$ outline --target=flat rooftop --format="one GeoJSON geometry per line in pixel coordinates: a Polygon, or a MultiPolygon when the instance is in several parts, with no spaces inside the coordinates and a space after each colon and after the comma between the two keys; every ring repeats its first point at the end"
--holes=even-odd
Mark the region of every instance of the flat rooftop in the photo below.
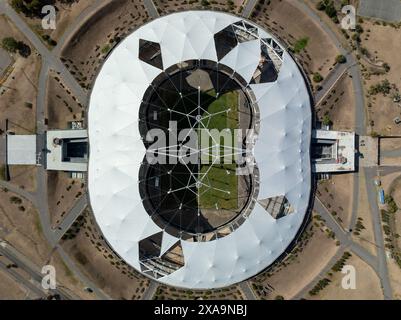
{"type": "Polygon", "coordinates": [[[47,132],[46,140],[47,152],[47,170],[53,170],[77,172],[83,172],[87,171],[87,162],[83,156],[83,144],[87,144],[87,139],[88,137],[87,130],[52,130],[47,132]]]}
{"type": "Polygon", "coordinates": [[[36,144],[36,135],[7,135],[7,165],[36,165],[37,158],[36,153],[37,155],[36,144]]]}
{"type": "Polygon", "coordinates": [[[355,171],[355,132],[347,132],[323,130],[315,130],[312,134],[312,142],[315,146],[315,149],[318,149],[323,152],[322,157],[313,159],[313,171],[318,173],[341,172],[346,172],[355,171]]]}

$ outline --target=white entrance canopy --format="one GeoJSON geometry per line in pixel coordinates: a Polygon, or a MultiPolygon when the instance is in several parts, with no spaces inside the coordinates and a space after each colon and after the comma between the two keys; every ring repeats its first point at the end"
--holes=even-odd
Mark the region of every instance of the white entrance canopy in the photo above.
{"type": "Polygon", "coordinates": [[[7,165],[36,165],[36,135],[7,135],[7,165]]]}

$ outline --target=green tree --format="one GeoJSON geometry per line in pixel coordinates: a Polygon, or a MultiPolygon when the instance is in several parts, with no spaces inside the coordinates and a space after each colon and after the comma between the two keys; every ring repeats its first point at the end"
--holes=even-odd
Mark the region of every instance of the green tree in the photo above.
{"type": "Polygon", "coordinates": [[[347,62],[347,60],[345,56],[343,55],[338,55],[336,58],[336,62],[340,64],[343,64],[347,62]]]}
{"type": "Polygon", "coordinates": [[[319,1],[316,6],[316,9],[320,11],[321,11],[325,10],[326,6],[323,1],[319,1]]]}
{"type": "Polygon", "coordinates": [[[305,49],[309,41],[309,39],[308,37],[304,37],[300,39],[295,43],[293,50],[295,53],[299,53],[300,52],[304,49],[305,49]]]}
{"type": "Polygon", "coordinates": [[[332,122],[329,116],[327,115],[324,116],[322,121],[323,125],[328,126],[329,126],[333,123],[332,122]]]}
{"type": "Polygon", "coordinates": [[[323,77],[319,72],[315,72],[317,73],[314,73],[313,77],[313,81],[317,83],[321,82],[322,80],[323,82],[323,77]]]}
{"type": "MultiPolygon", "coordinates": [[[[44,5],[52,4],[55,1],[51,0],[12,0],[11,5],[17,12],[21,12],[25,15],[31,17],[35,16],[40,18],[42,14],[41,11],[44,5]]],[[[70,1],[69,1],[65,1],[63,2],[70,3],[70,1]]]]}
{"type": "Polygon", "coordinates": [[[5,37],[7,38],[3,38],[2,43],[2,48],[9,52],[14,53],[19,49],[19,43],[14,38],[10,37],[5,37]]]}
{"type": "Polygon", "coordinates": [[[334,6],[334,4],[332,1],[330,2],[326,5],[325,10],[326,14],[331,18],[337,17],[337,11],[334,6]]]}

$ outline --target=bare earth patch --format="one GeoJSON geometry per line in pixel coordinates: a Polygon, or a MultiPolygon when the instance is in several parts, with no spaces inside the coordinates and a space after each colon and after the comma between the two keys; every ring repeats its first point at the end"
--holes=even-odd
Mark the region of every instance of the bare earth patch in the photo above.
{"type": "Polygon", "coordinates": [[[13,37],[18,41],[22,41],[31,47],[32,52],[28,58],[23,58],[17,53],[13,54],[13,58],[14,62],[7,77],[3,80],[0,90],[0,128],[4,131],[6,119],[9,121],[9,129],[17,134],[34,134],[36,131],[36,100],[37,90],[36,86],[39,74],[41,64],[40,59],[34,49],[24,37],[19,33],[15,27],[5,16],[0,15],[0,41],[5,37],[13,37]]]}
{"type": "Polygon", "coordinates": [[[243,300],[245,299],[243,294],[240,290],[238,286],[232,286],[224,288],[219,289],[207,290],[186,290],[162,285],[158,287],[158,288],[153,299],[158,300],[189,300],[200,299],[209,300],[207,299],[216,300],[243,300]]]}
{"type": "Polygon", "coordinates": [[[66,271],[65,265],[58,256],[58,255],[49,245],[43,235],[38,213],[34,207],[30,202],[16,194],[1,188],[0,191],[0,238],[6,241],[39,268],[50,263],[59,271],[57,280],[59,284],[64,286],[68,290],[72,290],[77,296],[89,298],[90,296],[82,290],[83,286],[75,277],[75,275],[66,271]]]}
{"type": "Polygon", "coordinates": [[[232,13],[239,14],[242,12],[244,4],[247,0],[234,0],[232,5],[229,4],[228,1],[224,0],[209,1],[209,5],[205,6],[202,6],[201,1],[197,0],[193,1],[187,0],[154,0],[155,5],[160,15],[185,10],[195,10],[204,9],[220,11],[227,11],[232,13]]]}
{"type": "Polygon", "coordinates": [[[61,54],[61,59],[83,88],[90,88],[94,80],[101,63],[104,59],[109,51],[127,35],[149,20],[148,14],[142,2],[127,0],[121,0],[117,1],[111,1],[91,16],[72,37],[64,47],[61,54]]]}
{"type": "Polygon", "coordinates": [[[48,201],[49,209],[51,220],[53,227],[57,225],[62,221],[64,217],[68,212],[74,205],[77,200],[82,196],[85,191],[85,185],[83,181],[78,179],[74,179],[70,178],[68,173],[60,171],[47,171],[48,179],[48,201]]]}
{"type": "Polygon", "coordinates": [[[353,178],[352,174],[340,174],[336,175],[332,175],[331,180],[323,181],[318,184],[317,193],[318,197],[333,216],[344,228],[348,228],[352,212],[352,198],[353,178]]]}
{"type": "Polygon", "coordinates": [[[271,1],[265,1],[265,3],[257,13],[253,20],[270,31],[289,47],[293,47],[297,41],[303,38],[308,38],[308,42],[306,48],[296,55],[306,72],[311,75],[315,72],[319,72],[325,78],[333,67],[336,57],[339,53],[329,37],[317,24],[295,6],[288,0],[273,0],[271,1]]]}
{"type": "MultiPolygon", "coordinates": [[[[401,62],[397,53],[401,51],[401,34],[399,30],[388,25],[387,26],[365,19],[362,25],[365,30],[361,38],[362,40],[361,46],[367,49],[370,55],[370,59],[379,65],[383,63],[387,63],[391,69],[387,72],[375,72],[375,68],[364,60],[363,63],[367,71],[364,73],[369,73],[365,78],[364,84],[367,90],[372,86],[386,79],[392,84],[394,84],[398,90],[401,90],[401,62]],[[391,42],[391,51],[388,46],[391,42]]],[[[385,135],[401,135],[401,125],[396,125],[393,120],[396,116],[401,118],[401,103],[394,103],[392,96],[393,93],[385,96],[381,93],[370,97],[369,101],[371,104],[368,109],[369,113],[369,119],[371,123],[372,131],[385,135]]]]}
{"type": "Polygon", "coordinates": [[[280,295],[287,299],[291,299],[319,275],[320,272],[337,252],[338,247],[333,239],[328,236],[324,223],[314,218],[312,224],[305,232],[296,250],[291,253],[287,259],[282,262],[277,264],[271,271],[267,271],[254,278],[252,281],[253,285],[264,287],[261,291],[266,290],[271,292],[265,298],[273,300],[275,296],[280,295]]]}
{"type": "Polygon", "coordinates": [[[357,256],[354,253],[345,264],[355,267],[356,281],[356,289],[343,289],[341,281],[345,275],[340,272],[336,272],[330,277],[331,283],[312,299],[321,300],[329,300],[333,299],[338,300],[382,300],[383,296],[380,281],[373,269],[357,256]]]}
{"type": "Polygon", "coordinates": [[[91,213],[88,210],[84,212],[80,225],[76,227],[73,231],[69,233],[69,237],[61,243],[67,252],[84,274],[101,289],[115,299],[140,299],[149,283],[148,279],[141,275],[117,256],[109,247],[101,235],[94,221],[91,213]]]}
{"type": "Polygon", "coordinates": [[[83,105],[74,97],[69,89],[64,84],[58,75],[53,72],[48,79],[47,87],[46,108],[46,113],[45,115],[48,120],[48,129],[70,129],[69,123],[72,121],[82,121],[85,113],[83,105]]]}
{"type": "Polygon", "coordinates": [[[36,183],[37,167],[32,165],[27,166],[23,165],[17,165],[13,166],[9,166],[10,178],[10,182],[14,184],[20,188],[30,192],[32,192],[36,191],[36,183]]]}
{"type": "Polygon", "coordinates": [[[55,0],[53,5],[56,9],[56,29],[44,29],[42,26],[42,19],[38,17],[28,17],[21,13],[20,15],[30,27],[34,31],[36,32],[46,46],[47,45],[50,49],[52,46],[42,38],[48,36],[53,40],[58,41],[70,24],[72,24],[82,11],[83,11],[96,1],[94,0],[76,0],[70,3],[64,3],[59,0],[55,0]]]}
{"type": "Polygon", "coordinates": [[[3,187],[0,191],[0,227],[0,237],[12,244],[16,249],[26,255],[30,260],[39,265],[46,261],[50,254],[51,250],[46,241],[42,233],[38,213],[31,203],[18,195],[13,193],[10,191],[5,191],[3,187]]]}
{"type": "Polygon", "coordinates": [[[1,270],[0,271],[0,300],[23,300],[28,297],[28,294],[26,290],[23,286],[18,284],[12,277],[5,272],[1,270]]]}
{"type": "Polygon", "coordinates": [[[368,196],[366,186],[366,178],[362,170],[359,173],[359,199],[355,199],[358,203],[358,208],[357,217],[362,219],[361,222],[364,227],[364,229],[359,232],[360,235],[352,234],[352,238],[355,242],[359,244],[367,250],[373,255],[377,255],[377,252],[374,234],[373,224],[368,200],[368,196]]]}
{"type": "Polygon", "coordinates": [[[355,105],[352,81],[346,72],[338,81],[322,102],[316,107],[317,117],[321,122],[325,116],[328,116],[332,123],[333,130],[344,131],[352,131],[355,127],[355,105]]]}

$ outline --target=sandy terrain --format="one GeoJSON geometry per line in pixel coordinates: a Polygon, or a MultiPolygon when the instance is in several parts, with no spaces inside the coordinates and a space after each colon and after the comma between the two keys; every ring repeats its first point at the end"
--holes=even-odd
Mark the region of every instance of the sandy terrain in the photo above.
{"type": "Polygon", "coordinates": [[[8,241],[18,250],[27,256],[30,260],[39,265],[48,259],[51,250],[48,246],[46,241],[43,236],[37,212],[31,203],[10,191],[5,192],[3,188],[0,191],[0,237],[8,241]],[[14,199],[14,203],[10,203],[14,199]]]}
{"type": "Polygon", "coordinates": [[[386,138],[380,140],[380,147],[381,151],[391,151],[397,149],[401,149],[401,138],[386,138]]]}
{"type": "MultiPolygon", "coordinates": [[[[350,44],[351,42],[346,39],[343,35],[339,24],[335,24],[331,18],[327,16],[327,15],[324,11],[320,11],[316,9],[316,4],[322,0],[307,0],[303,2],[305,2],[319,17],[336,35],[338,39],[345,48],[350,48],[350,44]]],[[[335,5],[339,9],[341,6],[341,1],[343,0],[334,0],[335,5]]],[[[351,5],[357,6],[359,0],[348,0],[351,5]]],[[[339,20],[341,20],[342,16],[343,15],[339,14],[338,15],[339,20]]]]}
{"type": "Polygon", "coordinates": [[[28,295],[26,289],[22,286],[21,286],[9,275],[5,272],[1,270],[0,271],[0,300],[21,300],[26,299],[28,295]]]}
{"type": "Polygon", "coordinates": [[[361,234],[357,235],[353,234],[352,239],[370,252],[371,254],[376,255],[377,253],[375,242],[373,226],[372,220],[366,187],[365,176],[362,170],[359,173],[360,178],[359,191],[358,207],[357,218],[361,218],[361,221],[365,229],[358,232],[361,234]]]}
{"type": "Polygon", "coordinates": [[[84,89],[85,88],[90,88],[94,80],[101,63],[111,48],[128,34],[150,19],[142,3],[132,0],[109,1],[110,3],[104,6],[85,22],[84,24],[63,48],[61,56],[62,60],[84,89]]]}
{"type": "Polygon", "coordinates": [[[145,289],[149,285],[149,280],[137,272],[116,256],[112,250],[111,251],[99,232],[91,214],[86,211],[82,225],[68,240],[64,240],[61,244],[65,248],[67,252],[84,274],[101,289],[115,299],[140,299],[145,289]]]}
{"type": "Polygon", "coordinates": [[[346,131],[351,131],[355,129],[355,105],[352,81],[346,72],[339,80],[322,102],[316,108],[317,117],[321,122],[326,114],[333,123],[333,130],[346,131]]]}
{"type": "Polygon", "coordinates": [[[312,229],[305,230],[299,249],[292,253],[289,259],[284,263],[280,263],[278,268],[270,272],[266,272],[256,277],[253,283],[260,285],[272,291],[267,298],[272,299],[279,294],[286,299],[290,299],[311,282],[321,271],[335,254],[338,249],[333,239],[329,238],[326,231],[323,231],[325,224],[314,219],[312,229]],[[318,227],[314,225],[318,223],[318,227]]]}
{"type": "MultiPolygon", "coordinates": [[[[380,150],[381,152],[392,151],[397,150],[401,150],[401,138],[387,138],[383,139],[380,139],[380,150]]],[[[381,165],[388,166],[401,166],[401,156],[397,157],[386,157],[382,152],[381,156],[380,161],[381,165]]]]}
{"type": "Polygon", "coordinates": [[[10,191],[6,191],[2,188],[0,191],[0,238],[5,240],[28,259],[39,267],[49,263],[49,261],[55,266],[56,270],[62,270],[61,274],[57,281],[62,285],[72,290],[79,296],[84,297],[88,294],[82,291],[82,286],[71,273],[68,278],[63,275],[64,264],[56,256],[56,254],[49,246],[43,235],[37,211],[35,209],[30,202],[10,191]]]}
{"type": "Polygon", "coordinates": [[[381,157],[380,162],[381,165],[384,166],[400,166],[401,162],[401,157],[381,157]]]}
{"type": "Polygon", "coordinates": [[[233,286],[220,289],[212,290],[199,290],[195,291],[191,290],[184,290],[166,286],[164,285],[160,285],[157,290],[154,299],[159,300],[192,300],[201,298],[205,300],[211,299],[212,300],[244,300],[244,295],[240,290],[238,286],[233,286]]]}
{"type": "Polygon", "coordinates": [[[52,73],[48,80],[47,86],[46,111],[46,117],[48,120],[48,129],[70,129],[69,122],[74,121],[82,121],[85,113],[83,105],[74,97],[69,89],[63,84],[58,75],[52,73]]]}
{"type": "MultiPolygon", "coordinates": [[[[371,86],[383,80],[388,79],[391,84],[395,84],[399,91],[401,88],[401,62],[396,53],[401,50],[401,34],[398,29],[388,26],[379,25],[371,21],[365,19],[362,25],[365,31],[362,38],[362,46],[367,49],[371,56],[371,60],[378,64],[385,62],[388,63],[391,69],[387,73],[383,74],[373,75],[371,71],[366,71],[372,75],[367,75],[365,85],[367,89],[371,86]],[[391,42],[391,51],[387,46],[391,42]]],[[[401,117],[401,106],[394,103],[391,94],[385,97],[381,93],[370,98],[369,101],[372,105],[369,109],[370,121],[373,121],[373,130],[383,135],[401,135],[401,125],[397,125],[392,121],[396,116],[401,117]]],[[[373,69],[365,61],[364,64],[368,70],[373,69]]]]}
{"type": "Polygon", "coordinates": [[[393,294],[393,298],[399,300],[401,300],[401,271],[400,267],[396,264],[394,260],[390,259],[387,259],[387,263],[393,294]]]}
{"type": "Polygon", "coordinates": [[[306,15],[291,4],[291,0],[273,0],[265,2],[260,11],[253,20],[272,32],[272,33],[291,47],[300,39],[308,36],[309,40],[306,48],[297,55],[306,72],[311,75],[315,72],[319,72],[324,78],[332,68],[336,57],[339,53],[329,37],[325,32],[306,15]]]}
{"type": "Polygon", "coordinates": [[[350,265],[355,268],[356,282],[356,289],[343,289],[341,284],[342,280],[345,275],[340,272],[335,272],[332,277],[328,276],[328,277],[332,282],[316,296],[311,299],[320,300],[329,300],[333,299],[338,300],[382,300],[383,298],[380,281],[373,269],[357,256],[354,254],[347,260],[346,265],[350,265]]]}
{"type": "Polygon", "coordinates": [[[60,256],[58,252],[53,252],[52,257],[46,262],[49,264],[54,266],[56,271],[57,281],[58,284],[63,286],[63,289],[68,293],[72,293],[76,296],[78,296],[82,299],[87,300],[94,299],[95,297],[93,293],[90,293],[85,290],[85,286],[76,278],[72,272],[63,261],[60,256]]]}
{"type": "Polygon", "coordinates": [[[84,193],[85,185],[83,181],[79,179],[73,179],[69,178],[69,174],[65,172],[53,171],[48,171],[48,202],[51,219],[52,226],[54,227],[60,223],[65,215],[72,208],[79,197],[84,193]]]}
{"type": "Polygon", "coordinates": [[[227,0],[223,0],[209,1],[210,5],[202,8],[201,1],[177,0],[153,0],[160,15],[178,11],[196,9],[210,9],[220,11],[226,11],[238,14],[242,12],[243,7],[246,0],[234,0],[234,5],[231,7],[228,5],[227,0]]]}
{"type": "Polygon", "coordinates": [[[36,182],[37,168],[38,167],[29,165],[31,166],[11,165],[13,166],[9,166],[10,178],[10,182],[14,184],[22,189],[32,192],[36,191],[36,182]]]}
{"type": "MultiPolygon", "coordinates": [[[[395,232],[401,236],[401,169],[400,171],[386,176],[382,177],[382,183],[385,193],[386,194],[390,194],[393,198],[398,207],[398,211],[394,214],[395,226],[395,232]]],[[[401,239],[398,239],[398,245],[401,249],[401,239]]]]}
{"type": "Polygon", "coordinates": [[[319,182],[317,190],[317,196],[337,220],[344,228],[348,228],[350,221],[352,210],[352,198],[353,178],[353,174],[340,174],[336,175],[332,175],[330,180],[319,182]]]}
{"type": "MultiPolygon", "coordinates": [[[[5,120],[9,119],[9,129],[18,134],[34,134],[36,131],[36,85],[39,74],[40,66],[40,59],[37,55],[32,46],[30,46],[32,51],[31,55],[27,58],[23,58],[17,53],[13,54],[14,63],[10,73],[7,78],[2,80],[2,87],[0,90],[0,128],[5,131],[5,120]]],[[[0,39],[7,37],[14,37],[17,41],[22,41],[29,45],[29,42],[22,36],[8,19],[1,15],[0,18],[0,39]]]]}
{"type": "Polygon", "coordinates": [[[63,3],[59,0],[55,0],[54,5],[56,9],[56,29],[43,29],[42,24],[42,20],[39,18],[33,18],[27,17],[21,13],[21,16],[31,28],[33,30],[37,33],[45,44],[50,48],[52,47],[44,40],[43,40],[42,36],[46,35],[57,41],[63,34],[69,26],[77,18],[79,14],[91,5],[95,0],[77,0],[69,4],[63,3]]]}

